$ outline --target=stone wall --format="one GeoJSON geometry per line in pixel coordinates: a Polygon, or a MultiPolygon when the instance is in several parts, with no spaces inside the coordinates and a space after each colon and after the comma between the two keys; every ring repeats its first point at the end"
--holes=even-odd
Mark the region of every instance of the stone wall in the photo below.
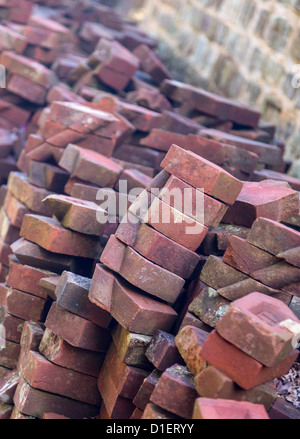
{"type": "Polygon", "coordinates": [[[121,1],[120,8],[130,10],[130,16],[138,20],[142,29],[158,38],[160,54],[177,79],[192,83],[260,109],[265,120],[279,124],[278,137],[287,142],[287,159],[300,159],[300,87],[300,52],[300,0],[125,0],[121,1]]]}

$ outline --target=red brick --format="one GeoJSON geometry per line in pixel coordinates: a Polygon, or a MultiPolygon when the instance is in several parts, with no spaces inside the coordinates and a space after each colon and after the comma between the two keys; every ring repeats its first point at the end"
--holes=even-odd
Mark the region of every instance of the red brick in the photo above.
{"type": "Polygon", "coordinates": [[[7,86],[7,90],[14,94],[19,96],[28,101],[37,105],[44,105],[46,102],[46,98],[47,90],[42,86],[28,79],[23,76],[17,74],[13,74],[11,78],[8,81],[7,86]]]}
{"type": "Polygon", "coordinates": [[[256,271],[251,274],[252,277],[268,286],[272,288],[281,289],[289,285],[293,285],[297,284],[300,280],[300,269],[289,264],[284,261],[268,267],[263,268],[256,271]]]}
{"type": "Polygon", "coordinates": [[[299,268],[300,268],[300,247],[295,247],[297,248],[290,249],[278,254],[277,257],[282,258],[288,263],[299,268]]]}
{"type": "Polygon", "coordinates": [[[276,399],[277,395],[274,383],[272,381],[266,384],[263,384],[252,389],[244,390],[235,385],[231,379],[212,366],[208,366],[195,377],[194,383],[197,391],[200,396],[208,398],[215,398],[228,399],[238,401],[247,401],[256,404],[262,404],[265,408],[268,411],[276,399]]]}
{"type": "Polygon", "coordinates": [[[163,161],[162,160],[161,166],[168,172],[196,188],[201,189],[207,194],[212,196],[228,204],[233,204],[240,192],[243,186],[243,183],[232,176],[221,168],[193,153],[189,151],[186,151],[176,145],[172,145],[163,161]],[[203,168],[205,168],[205,172],[203,172],[203,168]]]}
{"type": "Polygon", "coordinates": [[[193,383],[193,376],[189,370],[185,367],[180,365],[174,365],[166,370],[162,375],[153,392],[150,399],[153,403],[164,409],[169,411],[174,414],[191,420],[195,400],[198,396],[193,383]]]}
{"type": "Polygon", "coordinates": [[[111,269],[118,273],[129,282],[139,288],[169,303],[174,303],[181,291],[184,285],[184,280],[178,276],[154,264],[141,256],[130,247],[126,246],[113,235],[111,235],[107,244],[101,256],[100,261],[111,269]],[[131,270],[134,266],[134,271],[131,270]]]}
{"type": "Polygon", "coordinates": [[[291,299],[291,295],[276,289],[271,288],[249,277],[248,278],[230,285],[220,288],[216,291],[221,295],[231,301],[233,301],[245,296],[255,291],[266,295],[271,296],[280,300],[288,305],[291,299]]]}
{"type": "Polygon", "coordinates": [[[105,352],[109,344],[110,340],[109,331],[96,325],[93,323],[86,320],[79,316],[75,315],[53,303],[50,309],[45,322],[46,327],[60,337],[73,346],[83,349],[99,352],[105,352]]]}
{"type": "Polygon", "coordinates": [[[45,197],[51,194],[50,192],[45,189],[34,186],[29,183],[28,178],[24,173],[17,172],[13,172],[9,174],[8,184],[8,188],[12,195],[16,198],[22,203],[30,210],[33,212],[42,214],[43,215],[49,215],[50,213],[46,206],[41,202],[45,197]]]}
{"type": "Polygon", "coordinates": [[[8,277],[6,282],[8,286],[29,293],[33,295],[41,298],[46,299],[47,297],[40,288],[39,283],[40,279],[48,276],[49,277],[54,275],[55,273],[28,266],[17,263],[11,263],[8,277]]]}
{"type": "Polygon", "coordinates": [[[171,108],[170,102],[158,91],[154,89],[148,89],[142,86],[142,87],[126,94],[126,101],[129,103],[145,107],[157,112],[162,112],[163,110],[167,110],[171,108]]]}
{"type": "Polygon", "coordinates": [[[151,130],[155,128],[159,128],[161,121],[161,114],[140,106],[124,102],[118,101],[116,107],[117,111],[124,117],[139,131],[147,133],[151,131],[151,130]]]}
{"type": "Polygon", "coordinates": [[[112,317],[116,319],[120,324],[131,332],[148,335],[153,335],[156,329],[160,329],[165,331],[169,331],[175,322],[177,314],[169,305],[159,302],[153,299],[140,294],[140,293],[123,282],[119,280],[114,283],[110,310],[112,317]]]}
{"type": "Polygon", "coordinates": [[[19,411],[26,415],[42,418],[43,413],[54,411],[57,413],[74,419],[91,417],[97,415],[99,410],[98,407],[78,401],[35,389],[29,386],[25,380],[21,380],[16,390],[14,401],[15,405],[19,411]]]}
{"type": "Polygon", "coordinates": [[[130,212],[138,217],[141,221],[149,224],[157,230],[169,238],[182,245],[190,250],[194,251],[199,247],[205,236],[209,228],[200,223],[155,197],[145,190],[141,194],[132,204],[129,209],[130,212]]]}
{"type": "Polygon", "coordinates": [[[228,206],[202,193],[199,193],[196,189],[172,175],[171,174],[158,196],[161,200],[183,212],[197,221],[207,226],[217,227],[221,221],[228,207],[228,206]],[[176,198],[179,193],[179,206],[176,205],[178,202],[176,198]]]}
{"type": "Polygon", "coordinates": [[[230,378],[243,389],[247,390],[270,381],[287,373],[298,356],[298,351],[294,350],[288,357],[271,367],[266,367],[231,344],[218,335],[216,331],[212,331],[209,335],[202,348],[201,354],[208,363],[218,369],[230,378]]]}
{"type": "Polygon", "coordinates": [[[53,393],[93,405],[100,405],[100,396],[98,391],[96,378],[68,369],[56,365],[50,362],[37,352],[29,351],[20,366],[20,373],[21,375],[31,387],[53,393]]]}
{"type": "Polygon", "coordinates": [[[236,103],[230,100],[209,92],[197,87],[186,84],[173,80],[165,80],[161,85],[161,92],[173,100],[180,102],[189,101],[191,107],[203,113],[222,119],[230,120],[239,124],[248,126],[255,128],[259,121],[260,113],[250,108],[236,103]]]}
{"type": "Polygon", "coordinates": [[[145,378],[140,388],[133,401],[134,405],[138,407],[140,410],[144,411],[146,407],[150,402],[150,398],[161,376],[161,372],[155,369],[152,373],[145,378]]]}
{"type": "Polygon", "coordinates": [[[6,340],[5,345],[5,347],[1,349],[0,364],[0,366],[6,367],[7,368],[12,369],[16,368],[20,352],[20,344],[9,341],[6,340]]]}
{"type": "Polygon", "coordinates": [[[247,276],[231,266],[226,264],[219,258],[215,256],[211,255],[207,260],[201,272],[200,277],[201,281],[213,288],[217,290],[247,279],[247,276]]]}
{"type": "Polygon", "coordinates": [[[134,366],[146,369],[152,369],[152,366],[146,357],[145,352],[146,354],[147,347],[151,341],[151,337],[146,335],[133,333],[128,331],[127,329],[118,324],[113,328],[112,334],[113,342],[116,348],[118,355],[123,362],[130,366],[134,366]]]}
{"type": "Polygon", "coordinates": [[[93,132],[106,137],[111,137],[119,127],[120,123],[116,117],[109,113],[100,110],[92,106],[82,104],[75,102],[60,102],[54,101],[51,105],[48,120],[59,124],[63,123],[64,126],[81,133],[91,133],[93,132]]]}
{"type": "Polygon", "coordinates": [[[139,45],[133,52],[135,56],[137,56],[140,61],[142,70],[149,74],[154,80],[158,85],[165,79],[171,79],[172,75],[168,71],[167,69],[156,56],[153,52],[148,46],[144,45],[139,45]]]}
{"type": "Polygon", "coordinates": [[[0,27],[1,45],[0,45],[2,50],[11,50],[15,51],[20,54],[24,52],[26,48],[27,44],[26,40],[28,40],[22,34],[6,26],[1,25],[0,27]]]}
{"type": "Polygon", "coordinates": [[[20,236],[34,243],[51,252],[63,254],[71,256],[79,256],[85,258],[97,259],[100,255],[102,248],[99,241],[96,237],[84,235],[64,228],[56,219],[35,215],[25,215],[20,233],[20,236]]]}
{"type": "MultiPolygon", "coordinates": [[[[6,312],[4,313],[6,307],[1,306],[0,309],[0,321],[3,326],[5,330],[5,339],[16,343],[20,343],[21,335],[23,328],[24,324],[24,320],[20,318],[14,316],[8,313],[6,308],[6,312]],[[1,316],[2,312],[3,309],[3,316],[1,316]]],[[[1,297],[1,293],[0,291],[0,295],[1,297]]],[[[2,303],[2,298],[1,301],[2,303]]]]}
{"type": "Polygon", "coordinates": [[[253,224],[253,225],[246,241],[272,254],[276,255],[284,251],[300,246],[300,232],[277,222],[269,219],[262,218],[258,218],[253,224]]]}
{"type": "Polygon", "coordinates": [[[47,189],[54,192],[63,192],[65,184],[66,184],[69,177],[69,174],[58,167],[47,163],[44,163],[31,160],[29,166],[28,174],[29,182],[34,185],[47,189]]]}
{"type": "Polygon", "coordinates": [[[106,311],[110,312],[111,306],[111,301],[114,283],[115,281],[115,274],[103,265],[101,264],[96,264],[91,283],[88,296],[90,301],[106,311]]]}
{"type": "Polygon", "coordinates": [[[245,182],[242,190],[234,203],[228,210],[223,219],[223,223],[236,224],[247,227],[251,227],[256,218],[261,217],[267,218],[276,221],[281,222],[294,216],[299,214],[299,193],[291,189],[289,185],[282,184],[278,182],[270,181],[266,180],[258,183],[254,182],[245,182]]]}
{"type": "Polygon", "coordinates": [[[70,272],[64,271],[61,276],[56,287],[55,294],[57,298],[56,303],[61,307],[92,322],[101,327],[106,328],[108,327],[112,320],[110,314],[106,311],[93,304],[88,298],[89,290],[91,283],[91,279],[70,272]]]}
{"type": "Polygon", "coordinates": [[[233,235],[229,238],[228,245],[225,253],[223,257],[223,262],[244,273],[250,275],[255,271],[269,267],[277,263],[278,259],[272,255],[248,243],[246,240],[233,235]]]}
{"type": "Polygon", "coordinates": [[[96,352],[75,347],[72,346],[47,328],[46,329],[42,339],[39,348],[40,353],[51,362],[59,366],[89,375],[94,377],[98,377],[103,361],[103,354],[96,352]]]}
{"type": "Polygon", "coordinates": [[[154,334],[147,348],[146,352],[146,356],[150,362],[154,365],[156,369],[160,370],[162,372],[176,363],[178,364],[182,363],[182,359],[175,344],[175,338],[173,335],[160,330],[157,330],[154,334]]]}
{"type": "Polygon", "coordinates": [[[13,405],[13,397],[17,386],[19,381],[19,376],[17,370],[12,370],[14,371],[9,372],[6,376],[0,379],[0,403],[10,404],[13,405]]]}
{"type": "Polygon", "coordinates": [[[42,321],[45,316],[46,310],[46,301],[43,299],[34,295],[25,293],[12,288],[7,291],[6,296],[2,296],[2,292],[0,292],[0,297],[1,303],[5,305],[8,313],[16,317],[26,320],[42,321]]]}
{"type": "Polygon", "coordinates": [[[3,206],[6,213],[12,225],[18,228],[21,228],[22,223],[24,215],[30,212],[24,204],[19,201],[12,195],[10,191],[7,191],[3,206]]]}
{"type": "Polygon", "coordinates": [[[56,75],[50,70],[39,63],[20,55],[18,55],[12,52],[4,51],[6,52],[2,52],[0,60],[1,64],[11,73],[15,74],[19,74],[32,81],[46,88],[49,88],[54,85],[57,81],[56,75]]]}
{"type": "Polygon", "coordinates": [[[155,419],[159,420],[164,419],[179,419],[179,417],[175,415],[150,402],[147,405],[142,416],[142,419],[155,419]]]}
{"type": "Polygon", "coordinates": [[[136,251],[149,260],[171,272],[185,279],[189,278],[192,274],[199,261],[199,256],[185,247],[168,238],[154,229],[141,222],[132,214],[129,211],[126,216],[117,228],[115,235],[121,241],[130,246],[136,251]]]}
{"type": "MultiPolygon", "coordinates": [[[[127,399],[133,400],[137,393],[144,380],[149,374],[149,372],[137,367],[129,366],[122,362],[122,360],[119,356],[117,351],[113,343],[112,343],[105,357],[104,362],[104,366],[101,371],[100,374],[107,369],[113,382],[117,392],[119,396],[123,397],[127,399]]],[[[100,381],[103,378],[99,378],[100,381]]]]}
{"type": "Polygon", "coordinates": [[[11,246],[12,251],[16,257],[17,257],[21,264],[25,265],[29,265],[37,268],[59,273],[65,270],[75,271],[76,265],[76,261],[72,257],[65,255],[54,254],[45,250],[37,245],[33,243],[22,238],[18,239],[20,240],[14,242],[11,246]]]}
{"type": "Polygon", "coordinates": [[[108,214],[95,203],[70,197],[63,195],[50,195],[44,199],[44,204],[48,207],[51,212],[60,222],[64,227],[82,233],[90,235],[101,236],[105,234],[107,230],[107,222],[103,223],[98,220],[98,212],[100,212],[104,215],[106,220],[110,223],[114,222],[117,223],[117,218],[112,216],[108,219],[108,214]]]}
{"type": "Polygon", "coordinates": [[[271,297],[257,293],[251,293],[244,297],[231,303],[228,310],[218,323],[216,329],[221,336],[250,356],[266,366],[273,366],[288,356],[293,349],[292,342],[294,336],[298,334],[300,329],[300,322],[292,311],[280,301],[271,297]],[[294,325],[295,329],[287,324],[294,325]]]}
{"type": "Polygon", "coordinates": [[[106,411],[107,414],[110,419],[129,419],[133,412],[135,408],[131,400],[119,396],[113,381],[107,368],[103,366],[100,374],[98,380],[98,387],[101,394],[106,411]]]}
{"type": "Polygon", "coordinates": [[[58,165],[70,172],[72,177],[77,177],[85,181],[104,187],[113,187],[115,184],[122,170],[122,167],[118,165],[108,158],[95,152],[90,150],[86,150],[75,145],[70,144],[65,150],[58,165]]]}
{"type": "Polygon", "coordinates": [[[202,358],[201,353],[202,347],[209,334],[205,331],[201,329],[189,325],[182,328],[178,333],[175,338],[175,343],[177,347],[180,354],[191,372],[195,375],[199,374],[207,366],[206,361],[202,358]]]}
{"type": "Polygon", "coordinates": [[[247,402],[234,401],[226,399],[218,399],[202,398],[198,398],[195,403],[193,415],[193,419],[270,419],[263,405],[259,404],[254,404],[247,402]]]}
{"type": "Polygon", "coordinates": [[[200,131],[201,135],[206,136],[209,138],[223,142],[254,153],[259,157],[258,161],[267,165],[275,166],[281,163],[282,159],[282,151],[278,146],[260,142],[248,139],[222,131],[215,129],[208,129],[206,128],[200,131]]]}

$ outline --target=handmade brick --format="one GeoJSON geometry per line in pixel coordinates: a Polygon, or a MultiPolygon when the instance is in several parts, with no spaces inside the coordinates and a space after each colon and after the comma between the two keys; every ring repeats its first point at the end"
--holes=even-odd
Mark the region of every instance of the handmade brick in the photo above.
{"type": "Polygon", "coordinates": [[[193,415],[193,419],[270,419],[263,405],[259,404],[254,404],[247,402],[240,402],[222,399],[198,398],[195,403],[193,415]]]}
{"type": "Polygon", "coordinates": [[[155,366],[155,368],[162,372],[176,363],[178,364],[182,363],[182,358],[179,353],[175,343],[175,338],[173,335],[160,330],[157,330],[154,334],[147,348],[146,352],[146,356],[151,363],[155,366]]]}
{"type": "Polygon", "coordinates": [[[111,235],[107,244],[101,256],[100,261],[111,269],[117,272],[129,282],[139,288],[169,303],[174,303],[183,288],[184,280],[175,274],[171,273],[147,260],[141,256],[128,246],[126,246],[113,235],[111,235]],[[131,270],[134,266],[134,271],[131,270]]]}
{"type": "Polygon", "coordinates": [[[274,255],[276,255],[284,251],[300,246],[300,234],[298,231],[272,220],[263,218],[258,218],[254,223],[247,238],[247,242],[260,248],[274,255]]]}
{"type": "Polygon", "coordinates": [[[298,351],[294,350],[288,357],[271,367],[264,366],[260,363],[249,356],[233,345],[226,341],[214,331],[209,334],[209,335],[202,348],[201,354],[208,363],[218,369],[230,378],[242,388],[246,390],[250,389],[259,385],[270,381],[287,373],[297,357],[298,351]]]}
{"type": "Polygon", "coordinates": [[[110,342],[110,335],[108,330],[100,327],[89,321],[69,312],[60,307],[55,303],[53,303],[49,311],[44,325],[50,330],[62,338],[72,346],[98,352],[105,352],[110,342]]]}
{"type": "Polygon", "coordinates": [[[104,359],[102,354],[92,351],[75,347],[72,346],[47,328],[46,327],[43,337],[39,346],[39,352],[51,362],[59,366],[89,375],[94,377],[98,377],[104,359]]]}
{"type": "Polygon", "coordinates": [[[120,281],[114,283],[110,312],[115,319],[123,326],[131,332],[148,335],[153,335],[156,329],[160,329],[165,331],[169,331],[175,322],[177,314],[169,305],[163,303],[142,295],[137,291],[120,281]]]}
{"type": "Polygon", "coordinates": [[[202,358],[201,353],[202,347],[204,343],[208,336],[207,332],[198,328],[189,325],[182,328],[178,333],[175,338],[175,343],[177,347],[180,354],[187,365],[190,371],[195,375],[199,374],[207,366],[206,361],[202,358]]]}
{"type": "Polygon", "coordinates": [[[84,235],[64,228],[56,219],[35,215],[25,215],[20,233],[20,236],[34,243],[51,252],[63,254],[71,256],[78,256],[86,258],[99,258],[102,248],[100,242],[96,237],[84,235]]]}
{"type": "Polygon", "coordinates": [[[152,373],[145,378],[141,386],[134,399],[133,400],[134,405],[138,407],[139,409],[143,411],[150,402],[150,398],[161,376],[161,372],[155,369],[152,373]]]}
{"type": "Polygon", "coordinates": [[[91,283],[91,279],[70,272],[64,271],[61,276],[58,282],[55,290],[56,300],[57,304],[61,307],[90,321],[103,328],[107,328],[111,322],[111,317],[107,311],[103,310],[92,303],[88,298],[89,290],[91,283]]]}
{"type": "Polygon", "coordinates": [[[20,366],[20,374],[27,382],[31,387],[71,398],[83,402],[94,405],[100,405],[100,396],[98,391],[96,378],[68,369],[56,365],[50,362],[37,352],[29,351],[20,366]]]}
{"type": "Polygon", "coordinates": [[[189,370],[185,367],[180,365],[174,365],[166,370],[162,375],[151,396],[150,401],[164,409],[169,411],[174,414],[189,419],[191,419],[194,403],[197,396],[193,381],[193,376],[189,370]]]}
{"type": "Polygon", "coordinates": [[[192,274],[199,261],[199,256],[185,247],[168,238],[154,229],[141,222],[132,214],[128,212],[124,219],[119,225],[116,231],[115,236],[120,240],[131,247],[147,259],[173,273],[185,279],[189,278],[192,274]]]}
{"type": "Polygon", "coordinates": [[[93,151],[84,149],[70,143],[62,155],[59,165],[70,173],[72,177],[77,177],[81,179],[103,187],[113,187],[122,171],[122,167],[112,161],[108,158],[93,151]]]}
{"type": "Polygon", "coordinates": [[[93,417],[97,415],[99,411],[99,408],[93,405],[82,403],[82,402],[67,398],[57,395],[32,388],[23,378],[21,380],[15,392],[14,401],[15,405],[19,411],[26,415],[41,418],[45,412],[55,412],[73,419],[93,417]]]}
{"type": "Polygon", "coordinates": [[[233,235],[229,238],[228,245],[227,249],[223,257],[223,262],[244,273],[250,275],[255,271],[269,267],[277,263],[278,259],[272,255],[267,252],[263,251],[257,247],[250,244],[244,239],[238,237],[233,235]]]}
{"type": "Polygon", "coordinates": [[[47,307],[46,301],[44,299],[31,294],[24,293],[13,288],[7,290],[5,297],[0,291],[1,304],[5,304],[7,312],[11,314],[16,317],[26,320],[42,321],[45,316],[47,307]]]}
{"type": "Polygon", "coordinates": [[[176,145],[172,145],[169,150],[161,165],[166,171],[196,188],[201,189],[207,194],[220,200],[228,204],[233,204],[240,192],[243,186],[243,183],[232,176],[221,168],[193,153],[189,151],[186,151],[176,145]],[[205,172],[202,171],[204,167],[205,172]]]}
{"type": "Polygon", "coordinates": [[[41,291],[39,284],[40,279],[48,276],[49,277],[54,275],[55,273],[33,267],[28,266],[17,263],[12,263],[10,266],[8,277],[6,282],[8,286],[29,293],[33,295],[45,299],[48,297],[41,291]]]}
{"type": "Polygon", "coordinates": [[[254,182],[245,182],[241,192],[234,203],[226,213],[222,222],[241,225],[247,227],[251,227],[256,218],[261,217],[267,218],[280,222],[299,214],[299,193],[291,189],[289,185],[284,185],[277,182],[267,180],[258,183],[254,182]]]}
{"type": "Polygon", "coordinates": [[[223,316],[215,328],[221,336],[250,356],[266,366],[273,366],[288,356],[293,349],[292,342],[294,336],[298,334],[300,326],[300,322],[292,311],[280,301],[268,296],[257,293],[252,293],[244,297],[231,303],[227,311],[223,316]],[[293,331],[293,326],[287,326],[294,324],[295,329],[293,331]]]}
{"type": "Polygon", "coordinates": [[[130,366],[135,366],[140,367],[146,369],[153,368],[146,357],[146,351],[149,344],[151,340],[151,337],[146,335],[129,332],[127,329],[117,324],[114,328],[112,332],[112,336],[113,342],[117,350],[119,356],[123,362],[130,366]]]}

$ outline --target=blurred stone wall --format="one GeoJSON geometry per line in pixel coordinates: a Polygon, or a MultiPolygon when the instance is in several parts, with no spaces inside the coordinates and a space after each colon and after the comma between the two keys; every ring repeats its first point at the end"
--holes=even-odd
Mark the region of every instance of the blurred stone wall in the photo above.
{"type": "Polygon", "coordinates": [[[205,87],[207,89],[260,109],[264,119],[278,124],[278,137],[287,142],[286,158],[291,159],[300,159],[300,0],[119,0],[119,8],[123,13],[128,12],[130,17],[136,19],[143,30],[159,39],[159,53],[177,79],[205,87]]]}

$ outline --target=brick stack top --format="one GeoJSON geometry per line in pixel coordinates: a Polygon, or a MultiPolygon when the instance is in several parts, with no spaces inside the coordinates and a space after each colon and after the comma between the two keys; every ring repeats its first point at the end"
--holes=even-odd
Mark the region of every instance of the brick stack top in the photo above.
{"type": "Polygon", "coordinates": [[[299,181],[288,178],[283,145],[274,136],[274,127],[261,122],[259,112],[193,86],[176,81],[156,54],[156,41],[108,7],[94,2],[71,2],[14,0],[0,4],[0,61],[7,70],[7,89],[2,89],[0,123],[2,130],[0,177],[8,184],[1,187],[0,234],[0,322],[6,330],[6,347],[0,352],[0,418],[24,419],[85,418],[115,419],[266,418],[274,416],[300,417],[295,408],[282,409],[282,398],[277,399],[273,381],[289,371],[297,356],[291,343],[299,328],[299,316],[294,315],[299,295],[299,181]],[[34,2],[54,9],[40,7],[31,14],[34,2]],[[244,333],[251,334],[251,344],[245,342],[244,333]],[[180,203],[171,193],[179,195],[180,203]]]}

